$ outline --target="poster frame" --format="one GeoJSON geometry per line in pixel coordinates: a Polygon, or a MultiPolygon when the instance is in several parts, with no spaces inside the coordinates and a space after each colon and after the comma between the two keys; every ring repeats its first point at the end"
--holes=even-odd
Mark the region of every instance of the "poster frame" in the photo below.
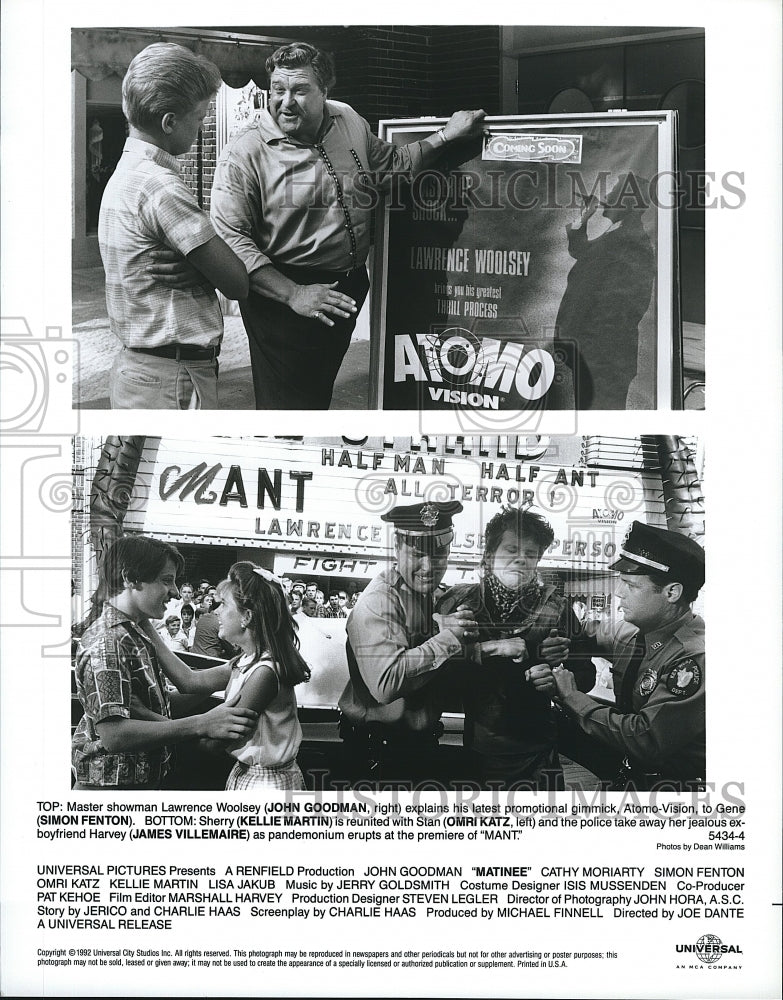
{"type": "MultiPolygon", "coordinates": [[[[616,127],[655,124],[657,128],[658,148],[657,267],[655,291],[657,309],[655,395],[655,410],[671,411],[684,409],[683,354],[678,207],[675,185],[677,174],[677,145],[678,113],[670,110],[629,112],[615,111],[581,114],[488,116],[485,120],[485,133],[494,134],[513,128],[543,126],[549,129],[561,126],[616,127]]],[[[369,409],[386,410],[385,371],[385,351],[387,335],[387,271],[390,249],[390,206],[386,199],[376,209],[372,275],[372,310],[371,323],[369,409]]],[[[409,138],[412,133],[423,139],[446,126],[447,117],[424,117],[382,119],[377,131],[382,140],[395,143],[403,134],[409,138]]]]}

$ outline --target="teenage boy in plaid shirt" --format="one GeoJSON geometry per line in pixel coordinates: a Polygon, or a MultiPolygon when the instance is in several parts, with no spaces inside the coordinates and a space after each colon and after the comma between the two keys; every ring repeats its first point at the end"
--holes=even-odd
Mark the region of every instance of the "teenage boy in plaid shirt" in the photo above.
{"type": "Polygon", "coordinates": [[[141,535],[119,538],[106,553],[102,562],[100,585],[94,599],[94,616],[79,642],[75,671],[77,691],[85,712],[72,738],[72,765],[78,789],[154,789],[160,787],[172,767],[173,744],[203,737],[227,741],[246,739],[255,728],[257,712],[237,706],[238,696],[203,714],[172,719],[166,676],[195,703],[227,685],[231,669],[223,665],[192,672],[165,644],[150,621],[162,616],[167,600],[178,595],[175,579],[183,567],[182,555],[172,546],[157,539],[141,535]]]}

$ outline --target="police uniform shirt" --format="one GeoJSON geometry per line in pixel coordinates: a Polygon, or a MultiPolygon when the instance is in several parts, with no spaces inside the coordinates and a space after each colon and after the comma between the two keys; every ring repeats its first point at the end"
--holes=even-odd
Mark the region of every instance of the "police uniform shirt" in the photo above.
{"type": "MultiPolygon", "coordinates": [[[[689,611],[678,619],[644,636],[645,651],[632,686],[627,694],[631,702],[624,711],[618,706],[608,707],[576,690],[562,699],[563,706],[587,735],[619,750],[644,770],[668,777],[686,779],[703,778],[705,773],[705,688],[704,621],[689,611]]],[[[613,661],[614,689],[619,702],[626,670],[631,661],[638,631],[631,634],[626,630],[615,642],[613,661]]]]}
{"type": "Polygon", "coordinates": [[[439,699],[431,682],[439,668],[463,648],[454,633],[446,629],[434,635],[431,596],[418,594],[409,587],[395,567],[381,572],[364,591],[361,600],[352,611],[347,624],[347,650],[350,679],[339,701],[339,708],[354,725],[375,722],[398,723],[409,729],[426,731],[433,729],[440,717],[439,699]]]}

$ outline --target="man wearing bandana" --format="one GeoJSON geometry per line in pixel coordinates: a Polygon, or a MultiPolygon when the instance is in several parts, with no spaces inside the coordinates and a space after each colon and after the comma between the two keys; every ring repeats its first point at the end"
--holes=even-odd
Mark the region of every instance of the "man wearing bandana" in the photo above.
{"type": "Polygon", "coordinates": [[[617,561],[610,567],[620,573],[617,593],[625,620],[623,629],[616,634],[611,652],[616,706],[606,706],[578,691],[569,670],[553,671],[562,707],[586,735],[624,759],[612,787],[642,790],[679,790],[701,786],[705,777],[704,621],[690,607],[705,581],[704,551],[696,541],[682,534],[634,521],[617,561]]]}
{"type": "Polygon", "coordinates": [[[440,716],[448,689],[446,664],[452,657],[463,655],[465,644],[475,638],[477,626],[473,612],[456,605],[448,614],[433,616],[433,597],[446,571],[453,536],[452,517],[463,509],[458,501],[399,506],[382,515],[382,520],[394,526],[396,565],[380,573],[365,590],[347,622],[347,654],[350,679],[338,703],[342,714],[340,731],[350,758],[349,767],[355,778],[408,789],[424,782],[446,782],[447,776],[437,742],[442,731],[440,716]]]}
{"type": "Polygon", "coordinates": [[[566,661],[580,690],[589,691],[595,683],[595,670],[590,659],[594,643],[584,635],[568,601],[553,586],[542,583],[537,573],[538,563],[555,538],[551,526],[543,517],[529,510],[504,508],[486,524],[481,583],[454,587],[439,601],[438,610],[447,614],[460,605],[474,610],[479,626],[478,641],[468,648],[460,670],[465,716],[464,746],[470,751],[476,780],[484,788],[515,789],[563,789],[563,774],[558,755],[556,718],[551,699],[556,691],[552,668],[566,661]]]}

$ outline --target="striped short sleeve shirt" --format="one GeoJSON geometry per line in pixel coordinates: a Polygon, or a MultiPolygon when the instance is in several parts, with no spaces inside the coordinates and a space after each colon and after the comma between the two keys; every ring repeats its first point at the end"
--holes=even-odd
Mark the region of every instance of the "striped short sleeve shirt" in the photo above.
{"type": "Polygon", "coordinates": [[[206,213],[202,211],[180,175],[177,159],[158,147],[135,138],[128,138],[118,165],[103,194],[99,219],[99,244],[105,271],[107,308],[112,331],[125,347],[159,347],[173,344],[207,347],[219,345],[223,330],[222,314],[214,288],[202,286],[186,289],[169,288],[148,276],[152,251],[169,248],[185,256],[214,237],[215,231],[206,213]]]}

